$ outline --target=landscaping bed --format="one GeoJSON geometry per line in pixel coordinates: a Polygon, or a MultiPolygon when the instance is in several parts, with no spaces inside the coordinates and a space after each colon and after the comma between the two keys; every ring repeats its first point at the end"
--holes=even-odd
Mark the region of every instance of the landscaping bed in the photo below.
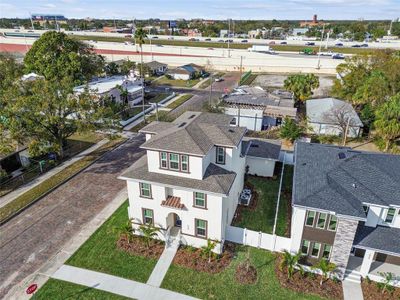
{"type": "Polygon", "coordinates": [[[140,236],[134,236],[129,240],[125,235],[121,235],[117,242],[117,247],[122,250],[130,254],[137,255],[153,259],[158,259],[161,255],[164,250],[165,246],[164,242],[155,239],[151,241],[151,243],[148,247],[140,236]]]}
{"type": "Polygon", "coordinates": [[[167,108],[171,109],[171,110],[176,108],[184,103],[193,97],[193,95],[191,94],[184,94],[186,95],[182,95],[177,99],[168,105],[167,108]]]}
{"type": "Polygon", "coordinates": [[[343,299],[343,293],[341,281],[335,281],[331,279],[325,280],[321,287],[320,282],[321,276],[313,273],[309,273],[305,272],[303,275],[298,271],[294,273],[292,278],[289,279],[286,269],[280,270],[279,265],[280,259],[277,259],[275,265],[275,272],[281,286],[296,292],[304,292],[318,295],[325,298],[339,300],[343,299]]]}
{"type": "Polygon", "coordinates": [[[221,272],[229,266],[234,256],[235,250],[235,245],[231,243],[225,243],[224,252],[220,255],[211,257],[210,263],[208,257],[204,257],[202,254],[202,250],[200,249],[189,246],[179,248],[174,258],[173,263],[177,265],[192,269],[200,272],[204,272],[213,274],[221,272]]]}
{"type": "Polygon", "coordinates": [[[385,300],[400,299],[400,288],[395,288],[394,286],[392,291],[387,291],[381,292],[383,291],[378,288],[378,283],[370,280],[367,280],[363,279],[361,285],[363,293],[364,299],[367,300],[377,300],[375,299],[385,300]]]}

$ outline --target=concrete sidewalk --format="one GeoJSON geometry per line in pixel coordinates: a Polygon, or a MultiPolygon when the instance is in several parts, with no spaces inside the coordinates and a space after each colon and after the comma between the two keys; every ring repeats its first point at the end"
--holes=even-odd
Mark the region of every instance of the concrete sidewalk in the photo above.
{"type": "Polygon", "coordinates": [[[362,300],[364,299],[360,283],[355,283],[357,282],[347,280],[343,280],[342,282],[342,286],[343,290],[344,300],[362,300]]]}
{"type": "Polygon", "coordinates": [[[23,185],[17,189],[1,197],[0,198],[0,208],[11,202],[21,195],[48,179],[84,157],[89,154],[96,150],[108,142],[109,141],[107,138],[100,141],[94,145],[78,154],[54,168],[33,180],[23,185]]]}
{"type": "Polygon", "coordinates": [[[131,298],[142,300],[154,299],[171,300],[194,300],[195,298],[174,292],[131,280],[126,279],[115,276],[66,265],[64,265],[56,271],[52,277],[53,278],[66,281],[109,292],[131,298]]]}

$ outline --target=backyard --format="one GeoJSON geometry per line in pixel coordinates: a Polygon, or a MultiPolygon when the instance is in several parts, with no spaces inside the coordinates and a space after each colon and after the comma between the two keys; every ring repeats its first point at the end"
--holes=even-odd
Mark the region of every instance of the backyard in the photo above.
{"type": "Polygon", "coordinates": [[[260,249],[249,247],[237,247],[238,249],[232,262],[224,271],[214,274],[196,271],[191,269],[175,265],[171,265],[164,279],[161,287],[192,296],[203,299],[283,299],[287,300],[296,299],[321,299],[320,297],[311,295],[301,294],[292,291],[281,287],[279,282],[275,274],[275,264],[276,256],[271,252],[260,249]],[[235,276],[237,266],[246,260],[247,249],[249,252],[251,264],[257,269],[257,281],[253,284],[242,284],[236,281],[235,276]]]}
{"type": "Polygon", "coordinates": [[[154,82],[154,84],[159,85],[167,86],[186,87],[192,87],[198,83],[203,79],[201,78],[193,79],[191,80],[169,79],[165,76],[161,78],[154,82]]]}
{"type": "MultiPolygon", "coordinates": [[[[266,233],[272,233],[274,223],[276,206],[277,202],[279,189],[281,168],[281,164],[276,164],[275,174],[279,174],[278,176],[271,178],[248,176],[248,179],[245,185],[253,187],[253,191],[257,192],[255,207],[250,206],[248,207],[239,207],[238,211],[239,215],[233,223],[236,226],[266,233]]],[[[282,236],[289,236],[289,212],[291,200],[291,191],[293,172],[293,166],[285,165],[283,177],[281,198],[278,213],[276,230],[276,234],[282,236]]]]}

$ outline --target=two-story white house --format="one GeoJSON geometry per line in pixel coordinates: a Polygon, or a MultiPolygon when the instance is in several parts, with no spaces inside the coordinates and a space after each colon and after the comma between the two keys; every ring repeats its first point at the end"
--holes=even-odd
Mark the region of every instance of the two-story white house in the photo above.
{"type": "Polygon", "coordinates": [[[146,154],[119,177],[127,181],[129,200],[129,216],[133,223],[133,227],[137,229],[141,224],[149,223],[162,229],[161,239],[165,238],[166,234],[175,234],[179,232],[181,243],[199,247],[206,245],[208,239],[217,241],[216,252],[221,252],[225,236],[226,228],[231,222],[238,204],[239,195],[243,188],[247,153],[251,154],[251,164],[255,164],[255,160],[264,157],[265,161],[261,161],[269,170],[273,168],[278,157],[280,148],[276,151],[277,144],[262,143],[258,141],[254,142],[257,147],[252,148],[250,140],[242,140],[247,129],[243,127],[231,126],[232,117],[226,115],[196,112],[186,112],[172,123],[164,122],[154,122],[146,126],[140,131],[146,135],[146,142],[140,147],[146,150],[146,154]],[[273,147],[272,151],[261,151],[260,147],[273,147]]]}

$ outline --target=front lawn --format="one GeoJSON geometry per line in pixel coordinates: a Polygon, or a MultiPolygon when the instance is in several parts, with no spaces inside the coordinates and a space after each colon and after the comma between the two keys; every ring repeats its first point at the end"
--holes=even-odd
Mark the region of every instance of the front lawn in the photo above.
{"type": "Polygon", "coordinates": [[[192,87],[202,80],[202,78],[198,79],[186,80],[181,80],[169,79],[166,77],[162,77],[164,78],[161,78],[155,82],[153,82],[157,85],[163,85],[181,87],[192,87]]]}
{"type": "Polygon", "coordinates": [[[116,243],[119,237],[119,233],[115,229],[120,227],[128,222],[128,211],[127,213],[128,202],[125,202],[69,259],[66,264],[109,274],[137,281],[146,283],[157,261],[156,260],[130,254],[124,251],[117,249],[116,243]]]}
{"type": "Polygon", "coordinates": [[[177,99],[168,105],[167,108],[171,109],[171,110],[176,108],[184,103],[193,97],[193,95],[191,94],[186,94],[182,95],[177,99]]]}
{"type": "Polygon", "coordinates": [[[304,299],[310,300],[322,299],[317,296],[297,293],[281,287],[275,274],[275,255],[268,251],[260,249],[249,247],[251,264],[257,269],[257,280],[255,284],[241,284],[235,280],[236,267],[246,259],[247,247],[242,247],[238,251],[236,256],[229,267],[220,273],[214,274],[196,271],[191,269],[175,265],[171,265],[160,287],[203,299],[280,299],[290,300],[304,299]]]}
{"type": "Polygon", "coordinates": [[[50,279],[35,293],[33,298],[37,300],[46,300],[50,299],[55,300],[73,299],[88,300],[120,300],[131,299],[122,296],[100,290],[60,280],[50,279]]]}
{"type": "MultiPolygon", "coordinates": [[[[236,226],[266,233],[272,233],[274,223],[276,206],[278,197],[280,178],[280,164],[277,164],[275,173],[279,174],[278,178],[270,178],[251,176],[248,177],[248,181],[249,185],[253,186],[258,196],[256,207],[241,207],[239,210],[239,217],[234,222],[234,226],[236,226]]],[[[282,236],[288,235],[289,225],[289,216],[288,211],[290,207],[291,199],[291,191],[293,172],[293,166],[285,165],[284,177],[277,221],[276,234],[282,236]]]]}

